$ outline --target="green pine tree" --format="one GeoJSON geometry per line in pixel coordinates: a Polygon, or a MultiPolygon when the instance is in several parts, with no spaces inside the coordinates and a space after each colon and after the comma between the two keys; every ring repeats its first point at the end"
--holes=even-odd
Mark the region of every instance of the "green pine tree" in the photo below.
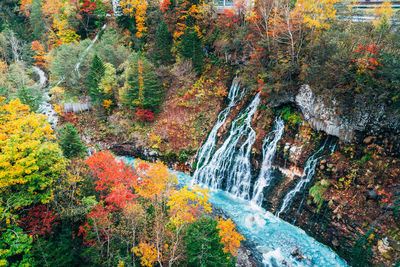
{"type": "Polygon", "coordinates": [[[194,28],[195,27],[188,27],[184,33],[181,38],[181,42],[179,47],[179,51],[182,56],[186,59],[191,59],[194,67],[197,72],[200,73],[202,72],[203,60],[202,42],[200,38],[194,28]]]}
{"type": "Polygon", "coordinates": [[[58,136],[58,142],[60,146],[63,151],[64,156],[69,159],[76,157],[82,156],[86,153],[86,149],[80,138],[78,134],[78,130],[71,124],[67,123],[64,127],[60,129],[58,136]]]}
{"type": "Polygon", "coordinates": [[[164,95],[164,89],[160,84],[156,75],[155,76],[154,68],[150,62],[143,56],[139,55],[133,55],[128,61],[129,66],[126,69],[124,73],[125,83],[120,94],[122,103],[128,106],[152,110],[153,112],[157,112],[162,102],[164,95]],[[141,87],[141,80],[143,81],[143,85],[141,87]]]}
{"type": "Polygon", "coordinates": [[[105,73],[105,67],[101,59],[96,55],[94,55],[92,62],[92,63],[88,77],[87,83],[91,100],[94,106],[97,108],[101,107],[101,105],[106,97],[104,91],[99,88],[99,83],[104,75],[105,73]]]}
{"type": "Polygon", "coordinates": [[[162,64],[170,64],[172,60],[172,56],[171,52],[173,40],[166,23],[164,20],[162,20],[157,29],[156,36],[155,56],[155,60],[161,63],[162,64]]]}
{"type": "Polygon", "coordinates": [[[219,230],[216,228],[218,223],[215,219],[208,217],[202,217],[189,226],[185,238],[186,251],[188,262],[188,266],[197,266],[201,267],[212,266],[235,266],[235,260],[233,256],[223,251],[223,244],[220,243],[219,230]]]}
{"type": "Polygon", "coordinates": [[[46,28],[42,13],[42,0],[33,0],[32,3],[30,18],[30,22],[32,29],[32,36],[34,40],[41,40],[43,33],[44,29],[46,28]]]}

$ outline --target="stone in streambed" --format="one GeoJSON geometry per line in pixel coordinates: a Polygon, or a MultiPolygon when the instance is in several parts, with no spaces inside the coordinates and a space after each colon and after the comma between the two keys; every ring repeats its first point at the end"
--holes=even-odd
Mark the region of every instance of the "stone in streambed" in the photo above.
{"type": "Polygon", "coordinates": [[[367,199],[369,199],[376,200],[378,197],[378,195],[376,190],[371,190],[367,192],[367,199]]]}

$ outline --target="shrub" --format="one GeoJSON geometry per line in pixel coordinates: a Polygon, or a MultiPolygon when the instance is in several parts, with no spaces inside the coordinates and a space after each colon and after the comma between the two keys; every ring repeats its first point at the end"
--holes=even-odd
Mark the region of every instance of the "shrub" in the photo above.
{"type": "Polygon", "coordinates": [[[150,110],[142,109],[138,109],[136,113],[136,114],[138,117],[140,121],[153,121],[154,119],[154,113],[150,110]]]}

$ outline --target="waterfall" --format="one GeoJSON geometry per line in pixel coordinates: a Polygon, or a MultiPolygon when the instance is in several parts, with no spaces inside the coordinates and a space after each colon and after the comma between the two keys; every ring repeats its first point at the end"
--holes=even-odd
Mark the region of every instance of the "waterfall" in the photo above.
{"type": "Polygon", "coordinates": [[[259,92],[250,104],[233,122],[228,136],[220,148],[214,154],[209,162],[198,170],[194,178],[194,183],[199,183],[207,186],[213,189],[223,189],[224,185],[224,181],[226,181],[225,190],[240,198],[249,199],[251,180],[251,166],[250,159],[251,149],[256,137],[256,132],[252,129],[251,124],[253,116],[256,111],[260,101],[259,92]],[[243,138],[245,139],[238,149],[237,147],[243,138]]]}
{"type": "Polygon", "coordinates": [[[78,75],[79,78],[80,76],[79,69],[82,62],[86,56],[87,54],[98,39],[100,34],[106,29],[107,24],[104,24],[97,34],[96,35],[94,39],[93,39],[91,43],[82,54],[75,66],[74,69],[74,71],[76,71],[78,75]]]}
{"type": "Polygon", "coordinates": [[[268,187],[273,177],[272,176],[271,168],[274,157],[276,152],[277,146],[278,141],[281,139],[284,132],[284,122],[282,118],[277,118],[275,121],[274,128],[272,132],[274,136],[273,140],[271,142],[270,139],[271,135],[267,135],[264,140],[263,145],[262,151],[263,155],[263,159],[262,164],[259,175],[254,185],[253,193],[252,198],[252,202],[258,204],[256,205],[261,206],[264,198],[264,193],[263,195],[264,188],[268,187]]]}
{"type": "Polygon", "coordinates": [[[122,13],[120,5],[119,0],[111,0],[112,5],[113,9],[113,12],[116,17],[121,16],[124,14],[122,13]]]}
{"type": "MultiPolygon", "coordinates": [[[[320,159],[324,156],[323,152],[328,142],[329,136],[325,141],[323,145],[306,161],[303,173],[303,175],[300,180],[297,184],[296,187],[287,193],[284,198],[280,209],[276,214],[277,217],[279,217],[281,213],[287,212],[291,205],[295,196],[300,192],[305,189],[311,180],[314,175],[316,171],[316,167],[320,159]]],[[[329,150],[332,154],[336,146],[336,141],[330,141],[328,147],[329,145],[329,150]]]]}
{"type": "Polygon", "coordinates": [[[209,162],[211,156],[214,151],[217,139],[217,135],[220,128],[223,126],[232,107],[235,106],[238,100],[242,99],[244,90],[242,90],[242,94],[238,97],[240,89],[240,83],[234,77],[228,96],[229,103],[227,107],[218,115],[217,121],[213,127],[207,138],[207,139],[199,150],[197,157],[197,167],[196,171],[194,175],[196,177],[199,172],[201,172],[202,167],[205,163],[209,162]]]}

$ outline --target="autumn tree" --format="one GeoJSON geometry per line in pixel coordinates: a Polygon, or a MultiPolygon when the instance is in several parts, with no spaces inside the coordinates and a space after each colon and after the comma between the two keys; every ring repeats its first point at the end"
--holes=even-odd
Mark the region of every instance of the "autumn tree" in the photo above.
{"type": "Polygon", "coordinates": [[[138,38],[142,38],[146,32],[147,31],[147,27],[145,26],[146,18],[146,11],[149,5],[147,0],[122,0],[119,2],[121,7],[124,14],[130,17],[135,17],[136,25],[136,35],[138,38]]]}
{"type": "Polygon", "coordinates": [[[138,246],[134,248],[134,251],[137,256],[140,257],[141,261],[141,265],[145,267],[152,267],[155,263],[157,260],[157,251],[154,246],[154,245],[146,243],[147,242],[141,242],[138,246]]]}
{"type": "Polygon", "coordinates": [[[303,13],[303,19],[306,25],[317,30],[322,29],[326,29],[330,27],[329,21],[335,19],[336,15],[336,10],[335,5],[341,0],[298,0],[296,4],[298,9],[303,13]]]}
{"type": "Polygon", "coordinates": [[[245,239],[242,235],[237,232],[234,224],[230,218],[229,219],[225,221],[223,218],[219,218],[218,221],[217,229],[219,229],[220,230],[219,235],[221,239],[221,242],[224,246],[223,251],[227,253],[229,252],[230,253],[235,256],[237,255],[237,250],[240,246],[241,241],[244,241],[245,239]]]}
{"type": "Polygon", "coordinates": [[[45,68],[46,60],[45,55],[46,57],[46,54],[44,46],[38,41],[33,41],[31,44],[31,49],[35,52],[35,56],[34,54],[33,58],[35,62],[35,66],[42,67],[40,68],[45,68]]]}
{"type": "Polygon", "coordinates": [[[7,105],[2,98],[0,105],[0,202],[1,200],[0,210],[3,215],[2,220],[6,217],[11,217],[16,210],[22,207],[37,203],[47,203],[53,198],[53,187],[59,177],[65,170],[65,161],[61,150],[57,144],[53,142],[55,138],[48,122],[46,116],[36,114],[31,112],[29,107],[21,103],[19,99],[12,100],[7,105]]]}
{"type": "Polygon", "coordinates": [[[184,244],[183,240],[184,234],[189,224],[195,222],[200,215],[210,213],[212,212],[211,205],[208,201],[209,198],[207,190],[201,189],[196,187],[189,190],[187,186],[173,193],[169,198],[167,204],[170,209],[170,222],[173,227],[171,233],[173,237],[168,250],[168,262],[169,266],[173,266],[175,262],[183,259],[184,244]]]}
{"type": "Polygon", "coordinates": [[[96,187],[95,188],[101,195],[105,202],[115,205],[116,207],[123,208],[128,203],[136,197],[134,189],[138,186],[138,183],[136,171],[129,167],[121,160],[116,159],[108,150],[103,152],[99,152],[89,157],[86,161],[86,163],[90,168],[94,176],[96,177],[95,182],[96,187]]]}
{"type": "Polygon", "coordinates": [[[118,88],[116,70],[112,64],[110,63],[105,63],[104,66],[104,74],[100,80],[98,86],[98,90],[103,93],[104,98],[101,104],[104,109],[107,113],[109,115],[116,106],[117,102],[117,96],[116,98],[117,92],[117,86],[118,88]]]}
{"type": "Polygon", "coordinates": [[[375,18],[373,22],[373,23],[375,27],[378,31],[383,31],[389,27],[391,23],[391,18],[393,15],[393,11],[392,4],[388,1],[384,1],[383,3],[378,6],[373,10],[375,18]]]}
{"type": "Polygon", "coordinates": [[[57,223],[57,217],[54,211],[49,210],[45,205],[41,204],[34,207],[29,210],[18,222],[20,227],[27,233],[31,236],[42,236],[48,234],[53,234],[52,229],[57,223]]]}
{"type": "Polygon", "coordinates": [[[92,258],[93,262],[100,265],[110,265],[112,258],[112,249],[111,251],[112,242],[115,238],[114,231],[114,226],[112,218],[111,207],[109,206],[104,206],[101,202],[92,209],[92,210],[88,212],[86,217],[87,221],[84,225],[80,226],[79,235],[83,237],[87,246],[88,244],[87,252],[92,258]]]}

